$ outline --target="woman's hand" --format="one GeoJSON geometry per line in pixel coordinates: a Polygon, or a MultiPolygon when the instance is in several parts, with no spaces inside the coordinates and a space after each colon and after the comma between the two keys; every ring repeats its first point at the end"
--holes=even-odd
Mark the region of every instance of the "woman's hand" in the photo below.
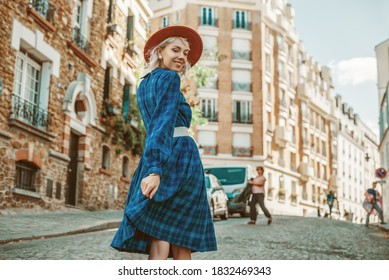
{"type": "Polygon", "coordinates": [[[152,199],[158,189],[160,182],[160,176],[157,174],[149,175],[142,180],[141,185],[142,192],[144,196],[150,199],[152,199]]]}

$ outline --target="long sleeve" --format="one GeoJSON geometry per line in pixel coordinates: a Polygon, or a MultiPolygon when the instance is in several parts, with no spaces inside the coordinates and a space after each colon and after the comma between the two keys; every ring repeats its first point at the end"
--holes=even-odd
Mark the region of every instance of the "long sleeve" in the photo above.
{"type": "Polygon", "coordinates": [[[163,166],[168,160],[172,152],[173,136],[175,124],[178,113],[181,94],[180,91],[180,77],[175,71],[166,71],[160,78],[155,86],[157,91],[154,94],[155,105],[154,109],[150,114],[150,120],[147,129],[147,135],[143,157],[144,157],[147,174],[156,173],[162,176],[163,174],[163,166]]]}

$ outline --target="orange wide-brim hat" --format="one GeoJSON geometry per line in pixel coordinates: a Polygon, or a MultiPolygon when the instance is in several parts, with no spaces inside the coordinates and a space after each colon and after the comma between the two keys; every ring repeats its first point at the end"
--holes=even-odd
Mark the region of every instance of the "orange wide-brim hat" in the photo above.
{"type": "Polygon", "coordinates": [[[147,63],[149,62],[151,50],[159,44],[166,39],[170,37],[181,37],[186,39],[189,44],[190,50],[188,54],[188,61],[191,66],[193,66],[197,63],[201,56],[203,51],[203,44],[202,40],[200,36],[196,31],[191,28],[184,26],[171,26],[161,29],[153,34],[148,40],[145,45],[144,50],[144,57],[147,63]]]}

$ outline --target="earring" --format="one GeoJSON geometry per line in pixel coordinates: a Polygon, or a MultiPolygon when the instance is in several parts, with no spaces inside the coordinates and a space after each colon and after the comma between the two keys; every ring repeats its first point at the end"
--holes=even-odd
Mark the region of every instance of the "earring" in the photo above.
{"type": "Polygon", "coordinates": [[[161,60],[162,60],[162,56],[159,56],[158,59],[161,60]]]}

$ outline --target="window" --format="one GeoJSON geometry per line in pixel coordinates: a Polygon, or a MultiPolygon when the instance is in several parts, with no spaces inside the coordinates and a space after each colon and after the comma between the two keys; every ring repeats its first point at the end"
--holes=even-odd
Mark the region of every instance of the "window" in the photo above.
{"type": "Polygon", "coordinates": [[[168,16],[164,16],[162,19],[161,23],[161,27],[168,27],[169,25],[169,18],[168,16]]]}
{"type": "Polygon", "coordinates": [[[107,21],[108,23],[112,23],[114,18],[114,0],[109,0],[108,12],[107,21]]]}
{"type": "Polygon", "coordinates": [[[266,65],[265,66],[266,72],[271,73],[271,61],[270,54],[266,53],[266,62],[265,60],[266,65]]]}
{"type": "Polygon", "coordinates": [[[127,178],[129,178],[129,168],[130,170],[129,162],[129,158],[125,156],[123,157],[122,168],[122,177],[127,178]]]}
{"type": "Polygon", "coordinates": [[[130,103],[131,89],[131,85],[127,83],[126,83],[123,88],[123,92],[122,101],[123,102],[122,107],[122,112],[124,120],[129,120],[130,114],[130,103]]]}
{"type": "Polygon", "coordinates": [[[89,7],[88,8],[88,3],[92,1],[77,0],[76,7],[77,5],[74,23],[73,34],[73,41],[78,47],[86,52],[90,51],[89,50],[89,43],[87,38],[88,30],[88,16],[87,12],[89,7]]]}
{"type": "Polygon", "coordinates": [[[36,174],[38,170],[35,166],[26,162],[16,162],[16,170],[15,187],[17,188],[35,192],[37,191],[34,184],[35,180],[36,174]]]}
{"type": "Polygon", "coordinates": [[[217,121],[217,113],[216,109],[217,103],[216,99],[201,99],[200,104],[202,112],[202,116],[206,118],[208,118],[209,121],[217,121]]]}
{"type": "Polygon", "coordinates": [[[107,146],[103,146],[102,163],[102,168],[108,170],[109,170],[110,166],[110,150],[107,146]]]}
{"type": "Polygon", "coordinates": [[[111,67],[107,66],[107,68],[105,70],[104,88],[104,92],[103,99],[104,101],[109,100],[110,95],[111,79],[111,67]]]}
{"type": "Polygon", "coordinates": [[[252,123],[251,114],[251,102],[249,101],[234,101],[233,106],[233,123],[252,123]]]}
{"type": "Polygon", "coordinates": [[[135,39],[134,38],[134,17],[133,15],[129,15],[127,18],[127,22],[126,39],[129,40],[127,41],[135,39]]]}
{"type": "Polygon", "coordinates": [[[46,72],[44,77],[42,77],[42,66],[38,62],[31,59],[28,54],[18,52],[16,59],[13,102],[12,117],[13,117],[39,129],[43,130],[47,130],[48,120],[47,103],[49,94],[46,88],[42,87],[42,83],[49,88],[49,79],[50,75],[46,72]],[[41,91],[43,96],[41,97],[41,91]]]}
{"type": "Polygon", "coordinates": [[[271,102],[273,98],[272,97],[271,84],[268,82],[266,82],[267,99],[270,103],[271,102]]]}
{"type": "Polygon", "coordinates": [[[215,14],[215,9],[211,7],[202,7],[201,10],[200,21],[200,25],[217,26],[217,22],[215,14]]]}
{"type": "Polygon", "coordinates": [[[233,28],[251,30],[251,27],[249,21],[249,13],[246,11],[235,11],[234,13],[233,28]]]}

